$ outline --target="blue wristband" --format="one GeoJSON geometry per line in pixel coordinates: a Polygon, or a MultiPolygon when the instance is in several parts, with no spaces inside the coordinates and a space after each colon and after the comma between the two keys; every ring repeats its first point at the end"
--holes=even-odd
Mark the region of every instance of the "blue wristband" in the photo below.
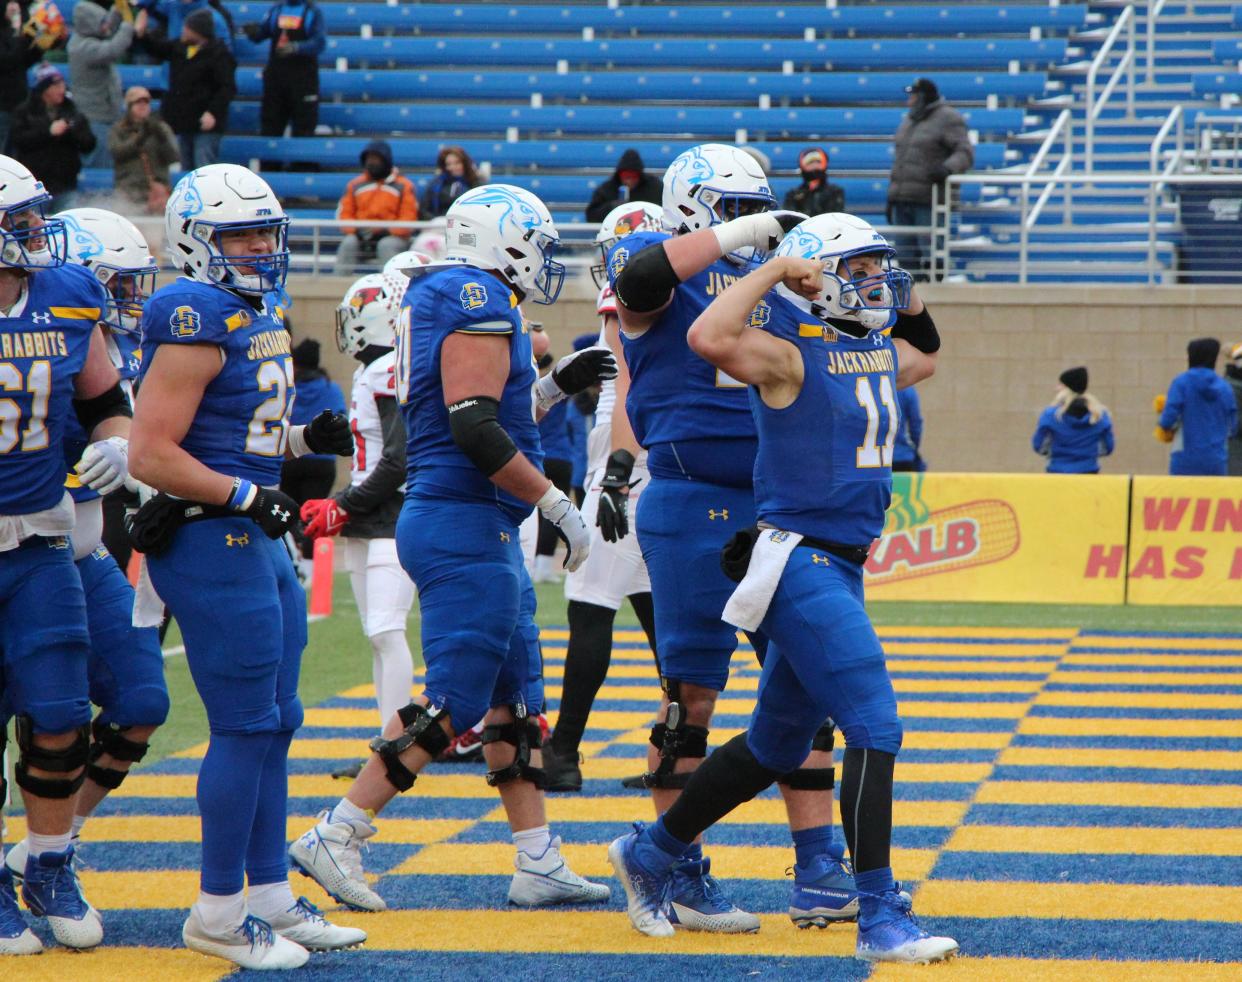
{"type": "Polygon", "coordinates": [[[256,492],[252,482],[239,477],[234,479],[232,493],[228,502],[228,507],[234,511],[244,511],[252,502],[256,492]]]}

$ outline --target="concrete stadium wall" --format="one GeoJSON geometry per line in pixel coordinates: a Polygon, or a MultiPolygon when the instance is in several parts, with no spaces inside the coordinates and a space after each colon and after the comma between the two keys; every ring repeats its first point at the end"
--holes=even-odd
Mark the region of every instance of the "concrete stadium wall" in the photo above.
{"type": "MultiPolygon", "coordinates": [[[[1061,370],[1081,363],[1089,366],[1092,392],[1108,406],[1114,418],[1118,450],[1102,463],[1105,473],[1167,473],[1168,448],[1151,437],[1155,419],[1150,403],[1186,365],[1185,343],[1194,337],[1215,336],[1226,346],[1242,339],[1242,287],[1024,286],[925,285],[921,292],[936,317],[944,342],[938,374],[920,387],[925,418],[924,455],[934,470],[974,472],[1031,472],[1043,470],[1044,460],[1029,449],[1038,413],[1050,400],[1061,370]]],[[[332,310],[351,281],[330,276],[291,278],[295,342],[309,335],[322,341],[324,365],[347,392],[353,365],[334,348],[332,310]]],[[[527,315],[544,323],[558,352],[567,351],[573,335],[598,329],[589,281],[567,285],[563,299],[552,307],[529,306],[527,315]]]]}

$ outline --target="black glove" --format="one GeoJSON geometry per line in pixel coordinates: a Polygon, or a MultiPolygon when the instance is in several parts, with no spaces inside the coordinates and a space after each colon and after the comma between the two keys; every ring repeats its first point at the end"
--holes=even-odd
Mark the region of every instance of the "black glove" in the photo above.
{"type": "Polygon", "coordinates": [[[552,377],[558,388],[567,395],[574,395],[591,386],[617,377],[618,369],[615,357],[609,349],[597,347],[591,347],[562,358],[552,372],[552,377]]]}
{"type": "Polygon", "coordinates": [[[751,555],[759,534],[757,525],[739,530],[723,547],[720,562],[722,571],[731,581],[740,583],[745,576],[749,566],[751,555]]]}
{"type": "Polygon", "coordinates": [[[930,176],[932,183],[939,184],[943,183],[953,172],[943,165],[938,165],[931,169],[930,176]]]}
{"type": "Polygon", "coordinates": [[[622,448],[613,452],[608,459],[604,477],[601,483],[601,492],[596,515],[596,524],[600,529],[605,542],[616,542],[628,535],[628,496],[625,492],[631,485],[631,476],[634,463],[634,456],[622,448]]]}
{"type": "Polygon", "coordinates": [[[325,409],[312,420],[306,427],[303,434],[308,448],[315,454],[333,454],[344,457],[352,456],[354,452],[354,441],[347,416],[325,409]]]}
{"type": "Polygon", "coordinates": [[[279,490],[260,487],[250,506],[238,512],[252,519],[270,539],[277,539],[294,528],[299,520],[299,506],[293,499],[279,490]]]}
{"type": "Polygon", "coordinates": [[[187,502],[162,493],[154,496],[134,513],[126,515],[125,522],[128,538],[136,551],[153,556],[158,555],[168,548],[177,529],[184,522],[184,513],[187,502]]]}
{"type": "Polygon", "coordinates": [[[262,29],[262,24],[258,22],[254,22],[243,25],[242,30],[245,35],[251,42],[255,43],[259,42],[262,29]]]}

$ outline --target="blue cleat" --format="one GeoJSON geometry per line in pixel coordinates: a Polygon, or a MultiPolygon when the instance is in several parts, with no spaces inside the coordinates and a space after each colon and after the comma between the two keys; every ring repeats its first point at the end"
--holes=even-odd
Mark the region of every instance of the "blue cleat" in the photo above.
{"type": "Polygon", "coordinates": [[[694,931],[722,933],[753,933],[759,930],[760,922],[758,917],[735,906],[724,894],[716,880],[710,876],[710,860],[705,857],[699,861],[683,862],[674,867],[668,920],[674,927],[694,931]]]}
{"type": "Polygon", "coordinates": [[[826,928],[829,922],[856,920],[859,912],[858,894],[852,869],[845,857],[843,844],[832,842],[827,853],[816,857],[805,867],[795,865],[792,869],[794,881],[789,910],[790,919],[799,929],[826,928]]]}
{"type": "Polygon", "coordinates": [[[653,845],[642,840],[643,823],[635,823],[635,831],[613,841],[609,847],[608,857],[625,891],[627,899],[627,913],[634,927],[641,933],[653,937],[671,937],[675,933],[669,918],[669,900],[672,877],[671,865],[664,860],[667,855],[653,845]]]}
{"type": "Polygon", "coordinates": [[[19,909],[11,873],[0,863],[0,955],[16,955],[39,954],[43,949],[41,942],[29,929],[19,909]]]}
{"type": "Polygon", "coordinates": [[[22,887],[22,899],[33,914],[47,917],[54,936],[59,943],[67,947],[81,950],[95,947],[102,941],[103,931],[102,922],[82,895],[80,884],[73,868],[74,849],[71,845],[63,852],[56,853],[46,852],[38,856],[28,856],[22,887]]]}
{"type": "Polygon", "coordinates": [[[932,936],[920,927],[913,913],[910,897],[897,886],[892,890],[881,894],[861,894],[862,902],[855,958],[871,962],[895,962],[923,964],[945,960],[958,952],[958,943],[951,938],[932,936]]]}

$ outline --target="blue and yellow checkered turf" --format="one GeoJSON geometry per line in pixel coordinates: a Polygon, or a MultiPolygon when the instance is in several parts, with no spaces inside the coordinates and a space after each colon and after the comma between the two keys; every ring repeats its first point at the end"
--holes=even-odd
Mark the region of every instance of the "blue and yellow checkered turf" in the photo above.
{"type": "MultiPolygon", "coordinates": [[[[340,913],[335,918],[370,931],[365,950],[315,956],[297,976],[337,980],[542,979],[584,972],[592,979],[832,979],[952,977],[959,980],[1242,980],[1242,636],[1141,635],[1056,629],[889,628],[882,631],[908,734],[897,768],[894,865],[928,927],[959,939],[964,957],[943,966],[871,968],[853,960],[854,926],[800,932],[786,918],[792,851],[780,801],[773,791],[737,810],[708,835],[713,868],[739,904],[762,915],[762,931],[752,936],[680,935],[666,942],[642,937],[629,928],[617,884],[608,908],[530,912],[504,909],[513,853],[502,810],[477,765],[434,766],[386,811],[365,862],[394,911],[376,915],[340,913]]],[[[179,949],[181,921],[197,890],[198,828],[193,795],[200,745],[135,773],[86,828],[84,889],[106,920],[106,947],[83,957],[60,951],[0,966],[4,979],[209,979],[228,973],[225,964],[179,949]]],[[[633,820],[650,818],[649,803],[618,780],[642,769],[650,715],[658,694],[651,657],[638,631],[619,630],[613,666],[586,735],[583,794],[549,797],[549,816],[575,870],[590,877],[609,876],[604,847],[633,820]]],[[[290,837],[346,788],[326,774],[361,754],[377,722],[370,686],[359,686],[311,709],[292,749],[290,837]]],[[[745,725],[759,674],[749,650],[739,655],[711,737],[717,745],[745,725]]],[[[544,630],[551,704],[558,702],[566,631],[544,630]]],[[[297,876],[295,890],[330,908],[319,889],[297,876]]],[[[10,840],[25,831],[18,817],[10,822],[10,840]]]]}

